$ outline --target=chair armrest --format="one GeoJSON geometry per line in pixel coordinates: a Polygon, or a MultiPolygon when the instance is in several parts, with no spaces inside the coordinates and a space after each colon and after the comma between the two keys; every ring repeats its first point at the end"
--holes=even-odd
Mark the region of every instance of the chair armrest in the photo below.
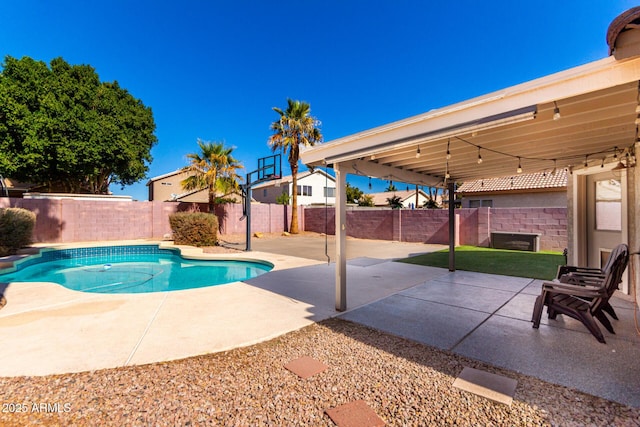
{"type": "Polygon", "coordinates": [[[601,297],[606,295],[606,289],[602,286],[594,286],[589,284],[585,285],[579,285],[555,282],[545,282],[541,285],[543,291],[580,297],[595,298],[601,297]]]}
{"type": "Polygon", "coordinates": [[[585,274],[573,273],[569,273],[560,276],[557,280],[562,283],[565,283],[581,285],[588,285],[597,286],[601,284],[604,280],[606,276],[603,274],[585,274]]]}
{"type": "Polygon", "coordinates": [[[592,275],[602,275],[604,274],[602,270],[598,268],[585,267],[569,266],[559,266],[556,277],[559,278],[563,275],[569,274],[592,275]]]}

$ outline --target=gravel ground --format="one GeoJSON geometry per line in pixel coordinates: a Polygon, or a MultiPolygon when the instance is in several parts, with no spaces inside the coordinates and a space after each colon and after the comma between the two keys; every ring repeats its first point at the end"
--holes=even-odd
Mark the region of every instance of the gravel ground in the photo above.
{"type": "Polygon", "coordinates": [[[1,402],[0,425],[121,425],[324,426],[334,425],[324,410],[349,402],[362,399],[389,425],[416,426],[444,425],[525,426],[549,425],[568,426],[640,426],[640,409],[635,409],[522,375],[500,369],[338,319],[330,319],[258,345],[170,362],[72,374],[37,377],[0,378],[1,402]],[[512,406],[498,404],[452,387],[452,383],[465,365],[508,376],[519,381],[512,406]],[[282,366],[299,356],[310,356],[328,365],[328,369],[304,381],[282,366]]]}

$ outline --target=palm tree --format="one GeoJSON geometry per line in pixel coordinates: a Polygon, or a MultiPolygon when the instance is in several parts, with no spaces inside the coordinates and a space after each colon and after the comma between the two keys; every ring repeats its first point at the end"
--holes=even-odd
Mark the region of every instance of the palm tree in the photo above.
{"type": "Polygon", "coordinates": [[[270,137],[268,142],[273,151],[282,149],[284,153],[288,153],[288,159],[292,175],[292,215],[290,229],[290,233],[295,234],[299,232],[298,228],[297,207],[297,181],[298,165],[300,145],[305,146],[312,146],[322,141],[322,135],[319,128],[320,121],[310,115],[310,104],[295,100],[287,99],[288,105],[286,110],[284,111],[276,107],[272,109],[279,114],[280,118],[271,124],[271,129],[275,133],[270,137]]]}
{"type": "Polygon", "coordinates": [[[401,200],[401,197],[397,196],[398,195],[394,195],[386,199],[389,205],[392,209],[399,209],[403,207],[401,200]]]}
{"type": "Polygon", "coordinates": [[[186,154],[191,164],[181,169],[190,175],[180,183],[184,190],[198,190],[208,188],[208,209],[210,213],[215,213],[215,207],[217,199],[227,196],[233,193],[239,189],[239,183],[242,179],[236,172],[244,167],[232,156],[233,148],[226,148],[222,142],[209,142],[198,140],[198,144],[202,152],[186,154]]]}

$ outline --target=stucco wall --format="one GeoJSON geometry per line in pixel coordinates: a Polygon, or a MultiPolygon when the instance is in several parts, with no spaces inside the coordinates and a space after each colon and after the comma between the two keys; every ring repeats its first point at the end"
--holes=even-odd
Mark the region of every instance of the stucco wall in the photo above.
{"type": "Polygon", "coordinates": [[[471,195],[463,195],[462,206],[468,208],[472,200],[492,201],[492,208],[499,208],[524,207],[567,207],[567,195],[566,191],[559,192],[548,191],[544,192],[534,192],[511,194],[484,194],[480,193],[471,195]]]}
{"type": "MultiPolygon", "coordinates": [[[[325,204],[324,187],[335,188],[335,180],[331,179],[326,179],[325,175],[318,173],[314,173],[297,179],[297,185],[312,186],[312,196],[297,195],[297,203],[300,205],[325,204]]],[[[276,187],[274,183],[263,184],[252,189],[253,195],[253,199],[263,203],[275,203],[277,197],[284,192],[292,196],[294,190],[291,182],[280,184],[280,187],[276,187]]],[[[326,197],[326,203],[331,204],[335,204],[335,197],[326,197]]]]}

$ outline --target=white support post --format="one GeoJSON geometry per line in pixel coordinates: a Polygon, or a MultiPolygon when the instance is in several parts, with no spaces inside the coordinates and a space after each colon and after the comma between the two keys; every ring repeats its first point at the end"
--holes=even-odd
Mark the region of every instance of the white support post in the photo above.
{"type": "Polygon", "coordinates": [[[336,298],[335,303],[335,307],[337,311],[345,311],[347,307],[346,296],[347,292],[346,273],[346,173],[339,164],[334,164],[334,168],[336,181],[335,222],[336,246],[336,270],[335,293],[336,298]]]}

